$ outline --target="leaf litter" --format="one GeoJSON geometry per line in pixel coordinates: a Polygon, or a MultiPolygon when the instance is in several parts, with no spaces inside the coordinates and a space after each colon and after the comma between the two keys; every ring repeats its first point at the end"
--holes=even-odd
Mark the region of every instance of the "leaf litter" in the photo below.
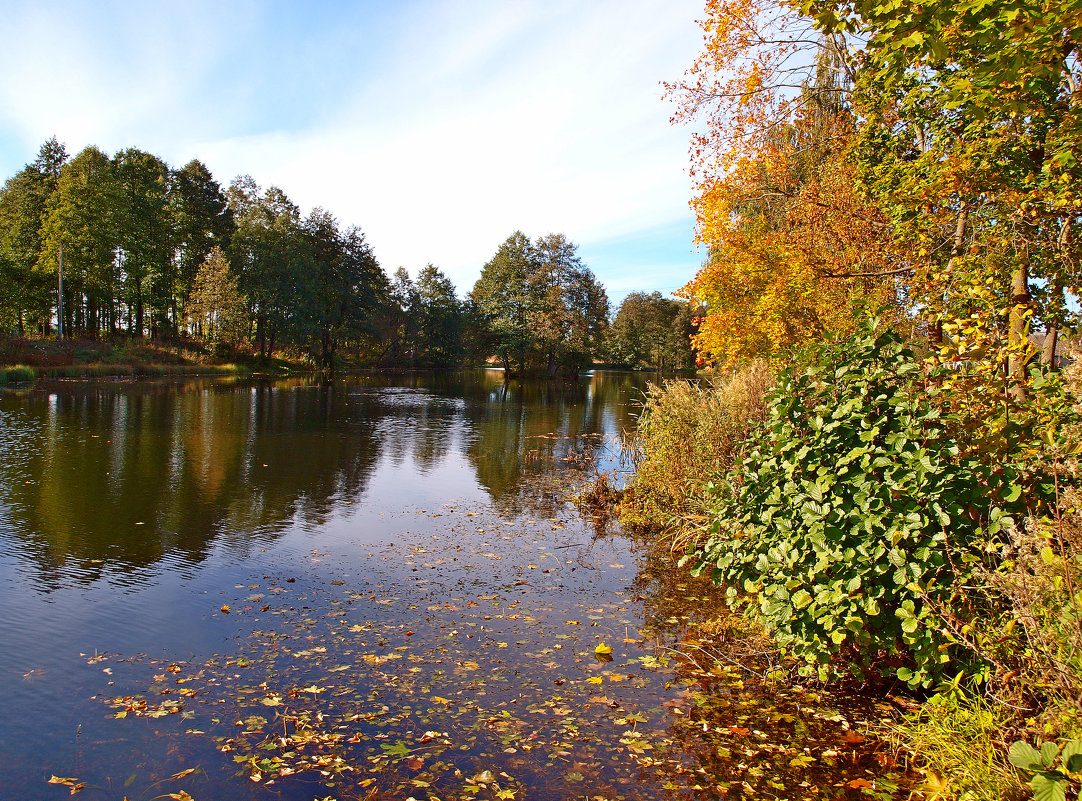
{"type": "Polygon", "coordinates": [[[349,553],[313,552],[304,570],[255,578],[237,589],[260,589],[263,606],[222,605],[250,622],[231,651],[200,661],[108,657],[136,672],[136,693],[95,695],[115,719],[154,719],[158,736],[208,741],[249,790],[266,787],[268,798],[296,782],[316,783],[327,798],[502,799],[649,799],[661,797],[906,798],[912,781],[875,734],[896,712],[884,699],[788,683],[770,651],[749,653],[739,637],[726,649],[720,593],[673,567],[669,554],[619,536],[590,537],[571,521],[513,519],[484,508],[444,511],[420,535],[407,531],[397,540],[349,553]]]}

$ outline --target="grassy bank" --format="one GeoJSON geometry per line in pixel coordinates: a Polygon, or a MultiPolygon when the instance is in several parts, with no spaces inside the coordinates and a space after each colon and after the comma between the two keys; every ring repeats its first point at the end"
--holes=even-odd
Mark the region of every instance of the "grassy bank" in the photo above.
{"type": "Polygon", "coordinates": [[[143,378],[188,375],[241,375],[259,372],[287,372],[310,369],[308,365],[297,359],[259,359],[256,355],[243,351],[232,353],[225,357],[213,354],[195,342],[183,341],[164,343],[121,338],[114,340],[45,340],[13,337],[0,341],[0,384],[30,381],[40,378],[60,378],[87,379],[113,377],[143,378]]]}

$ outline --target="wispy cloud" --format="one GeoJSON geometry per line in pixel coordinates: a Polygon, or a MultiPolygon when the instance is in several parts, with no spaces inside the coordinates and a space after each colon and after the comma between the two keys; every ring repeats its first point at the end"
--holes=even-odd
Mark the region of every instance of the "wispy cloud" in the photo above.
{"type": "MultiPolygon", "coordinates": [[[[201,157],[224,184],[241,172],[282,188],[305,209],[318,205],[363,228],[384,266],[416,269],[431,260],[466,290],[501,241],[518,227],[533,235],[560,230],[581,244],[604,283],[625,285],[629,276],[605,243],[656,229],[667,250],[666,265],[693,265],[686,170],[686,131],[671,128],[659,81],[677,77],[698,48],[697,2],[436,2],[317,5],[311,13],[286,12],[272,4],[186,5],[181,13],[118,3],[89,13],[84,5],[37,7],[9,14],[0,69],[19,78],[0,87],[0,120],[23,150],[0,151],[0,167],[9,175],[32,157],[38,143],[55,133],[74,150],[93,142],[108,150],[135,145],[158,153],[175,165],[201,157]],[[56,45],[54,55],[42,43],[45,35],[56,45]]],[[[647,290],[684,282],[643,276],[647,290]]]]}

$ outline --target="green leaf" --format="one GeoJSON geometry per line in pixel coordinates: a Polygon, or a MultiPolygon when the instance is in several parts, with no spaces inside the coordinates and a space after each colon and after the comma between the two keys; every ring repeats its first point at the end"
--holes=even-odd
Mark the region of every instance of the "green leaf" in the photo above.
{"type": "Polygon", "coordinates": [[[1053,764],[1060,750],[1058,745],[1052,741],[1041,745],[1040,750],[1040,757],[1044,766],[1050,768],[1053,764]]]}
{"type": "Polygon", "coordinates": [[[1034,801],[1065,801],[1066,795],[1067,779],[1057,772],[1036,774],[1030,781],[1030,786],[1033,791],[1034,801]]]}
{"type": "Polygon", "coordinates": [[[1061,763],[1066,769],[1068,773],[1082,773],[1082,740],[1075,739],[1069,742],[1064,746],[1060,755],[1061,763]]]}
{"type": "Polygon", "coordinates": [[[1010,746],[1008,753],[1008,761],[1015,766],[1023,770],[1031,771],[1040,769],[1043,765],[1040,752],[1029,744],[1022,741],[1017,741],[1010,746]]]}

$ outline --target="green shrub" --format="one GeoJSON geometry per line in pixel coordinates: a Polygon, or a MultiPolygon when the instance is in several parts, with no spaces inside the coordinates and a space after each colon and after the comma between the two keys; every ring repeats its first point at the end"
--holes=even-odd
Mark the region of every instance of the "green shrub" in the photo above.
{"type": "Polygon", "coordinates": [[[675,380],[649,386],[633,440],[638,453],[636,471],[626,488],[621,521],[650,527],[685,526],[706,513],[706,486],[712,481],[720,479],[732,466],[750,427],[765,416],[764,396],[774,380],[764,361],[749,364],[729,375],[710,381],[694,382],[675,380]]]}
{"type": "Polygon", "coordinates": [[[770,397],[766,424],[752,435],[728,492],[717,495],[710,538],[695,556],[697,574],[707,570],[717,584],[725,584],[732,602],[751,601],[780,646],[800,660],[800,673],[826,679],[850,672],[860,677],[874,665],[913,685],[930,686],[951,662],[965,663],[973,655],[957,641],[951,621],[974,619],[988,599],[968,581],[994,541],[1014,523],[1011,514],[1024,513],[1019,472],[1008,463],[988,465],[975,454],[962,452],[935,390],[925,388],[921,364],[893,333],[872,334],[870,328],[847,343],[823,345],[811,355],[811,368],[785,370],[770,397]]]}

